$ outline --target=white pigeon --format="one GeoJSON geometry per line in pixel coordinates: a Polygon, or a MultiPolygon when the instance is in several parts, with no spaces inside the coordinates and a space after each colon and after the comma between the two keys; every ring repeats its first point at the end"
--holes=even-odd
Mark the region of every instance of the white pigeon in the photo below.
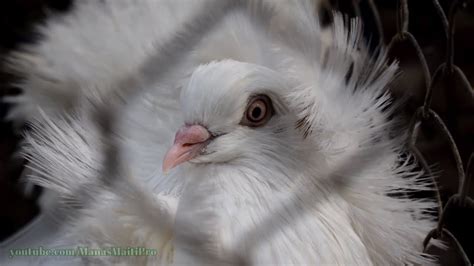
{"type": "Polygon", "coordinates": [[[435,226],[429,213],[434,205],[432,201],[409,199],[404,192],[429,189],[428,183],[406,154],[403,134],[393,112],[388,86],[397,74],[397,64],[387,62],[382,49],[371,56],[364,44],[360,23],[356,20],[346,21],[337,13],[328,29],[321,26],[314,1],[269,1],[103,0],[77,0],[71,12],[52,19],[40,28],[42,40],[10,55],[10,65],[23,79],[20,85],[25,94],[9,100],[17,103],[9,118],[29,121],[32,130],[26,134],[23,152],[33,172],[30,180],[56,192],[68,203],[79,204],[70,210],[65,235],[56,242],[59,247],[143,247],[157,250],[157,256],[83,256],[84,263],[108,265],[112,263],[162,265],[214,264],[289,265],[390,265],[433,263],[433,258],[421,253],[423,238],[435,226]]]}

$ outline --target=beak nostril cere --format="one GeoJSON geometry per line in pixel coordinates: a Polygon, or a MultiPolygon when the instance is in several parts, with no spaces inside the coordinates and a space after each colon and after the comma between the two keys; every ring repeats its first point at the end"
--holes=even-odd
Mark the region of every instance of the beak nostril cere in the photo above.
{"type": "Polygon", "coordinates": [[[162,166],[164,173],[180,164],[190,160],[194,158],[199,155],[199,154],[206,145],[211,137],[211,135],[207,129],[202,126],[198,125],[192,125],[188,126],[184,126],[178,130],[175,136],[174,144],[170,149],[165,156],[162,166]]]}

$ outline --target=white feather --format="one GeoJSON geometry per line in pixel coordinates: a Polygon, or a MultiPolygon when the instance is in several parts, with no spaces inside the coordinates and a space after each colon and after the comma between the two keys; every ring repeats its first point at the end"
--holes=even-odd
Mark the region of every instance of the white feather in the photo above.
{"type": "Polygon", "coordinates": [[[82,208],[72,221],[69,235],[60,241],[69,245],[110,246],[142,246],[158,249],[158,258],[83,257],[88,262],[109,264],[113,262],[160,264],[312,264],[365,265],[422,264],[430,262],[429,258],[421,255],[423,238],[434,225],[427,213],[433,206],[432,202],[389,196],[415,189],[427,189],[427,183],[402,154],[404,137],[389,138],[396,123],[388,118],[392,111],[387,86],[396,74],[397,65],[387,64],[383,50],[371,58],[361,38],[361,25],[355,20],[347,22],[336,14],[332,28],[321,29],[312,1],[248,1],[248,8],[235,8],[198,36],[191,31],[182,31],[194,38],[176,40],[189,49],[169,57],[166,44],[190,22],[210,2],[168,1],[87,1],[78,2],[72,13],[53,20],[40,29],[45,38],[39,43],[11,55],[12,67],[26,79],[21,85],[26,92],[12,101],[19,103],[9,117],[31,121],[33,131],[27,134],[24,152],[35,174],[32,180],[80,203],[82,208]],[[205,154],[165,175],[161,173],[161,161],[177,129],[185,122],[201,124],[220,136],[210,143],[205,154]],[[113,102],[110,91],[135,91],[138,97],[130,98],[114,115],[119,118],[117,128],[122,165],[118,173],[108,171],[103,139],[91,116],[92,107],[113,102]],[[261,93],[269,94],[277,112],[265,127],[255,129],[239,125],[249,97],[261,93]],[[123,85],[122,81],[135,78],[140,82],[123,85]],[[112,174],[113,183],[104,183],[105,176],[112,174]],[[161,58],[171,58],[168,66],[161,58]]]}

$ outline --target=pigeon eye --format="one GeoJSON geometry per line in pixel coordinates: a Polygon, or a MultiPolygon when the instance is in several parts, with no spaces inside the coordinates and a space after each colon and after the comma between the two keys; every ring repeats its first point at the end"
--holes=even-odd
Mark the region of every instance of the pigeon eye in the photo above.
{"type": "Polygon", "coordinates": [[[259,95],[252,98],[251,99],[248,105],[245,114],[240,124],[251,127],[257,127],[262,126],[270,119],[273,114],[273,109],[271,101],[269,97],[265,95],[259,95]]]}

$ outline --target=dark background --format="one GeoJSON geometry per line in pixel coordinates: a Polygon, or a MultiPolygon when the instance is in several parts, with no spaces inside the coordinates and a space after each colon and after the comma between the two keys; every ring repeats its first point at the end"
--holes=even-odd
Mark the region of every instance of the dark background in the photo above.
{"type": "MultiPolygon", "coordinates": [[[[23,168],[24,161],[15,154],[21,140],[21,129],[14,130],[12,124],[2,121],[9,107],[6,103],[0,103],[0,159],[0,242],[24,226],[40,212],[36,201],[41,192],[40,187],[26,193],[20,177],[23,168]]],[[[42,39],[34,30],[34,26],[51,16],[57,16],[72,9],[72,0],[8,0],[0,2],[0,60],[10,51],[22,44],[34,42],[42,39]]],[[[474,104],[473,93],[452,84],[445,84],[434,89],[432,107],[442,118],[448,127],[456,143],[466,168],[469,157],[474,152],[474,104]]],[[[432,4],[432,0],[410,0],[409,5],[410,14],[409,30],[419,42],[432,74],[440,64],[445,61],[446,52],[446,40],[440,20],[432,4]]],[[[457,192],[458,184],[455,162],[446,141],[431,123],[424,123],[418,142],[418,146],[437,175],[443,201],[446,202],[449,197],[457,192]]],[[[423,104],[425,91],[423,75],[413,48],[408,45],[397,45],[390,54],[392,58],[397,58],[400,62],[402,75],[392,86],[394,97],[406,99],[400,113],[408,121],[418,107],[423,104]]],[[[455,48],[454,63],[462,69],[471,84],[474,84],[474,3],[470,3],[458,13],[456,21],[455,48]]],[[[474,261],[473,229],[474,221],[474,214],[472,206],[456,206],[447,218],[447,226],[455,235],[472,261],[474,261]]],[[[396,0],[379,0],[375,2],[382,22],[384,43],[388,44],[396,32],[396,0]]],[[[377,44],[378,36],[372,13],[368,7],[368,0],[360,0],[360,11],[366,27],[366,35],[371,41],[373,48],[377,44]]],[[[22,77],[13,77],[0,68],[0,96],[17,94],[22,91],[9,84],[22,77]]],[[[349,15],[355,15],[354,9],[349,0],[329,0],[327,4],[349,15]]],[[[455,264],[456,251],[449,250],[439,255],[446,260],[443,264],[455,264]]],[[[446,12],[452,0],[439,1],[446,12]]],[[[474,188],[470,187],[469,194],[474,196],[474,188]]]]}

